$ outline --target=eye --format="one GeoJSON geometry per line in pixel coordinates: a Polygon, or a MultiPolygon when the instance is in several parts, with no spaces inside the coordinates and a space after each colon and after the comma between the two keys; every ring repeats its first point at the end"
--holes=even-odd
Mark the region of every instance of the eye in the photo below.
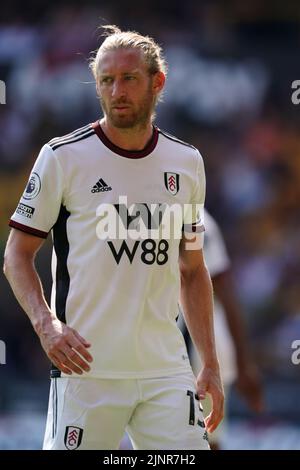
{"type": "Polygon", "coordinates": [[[112,82],[112,77],[103,77],[101,80],[101,84],[111,84],[112,82]]]}
{"type": "Polygon", "coordinates": [[[126,75],[125,78],[125,80],[130,81],[135,79],[135,76],[131,75],[126,75]]]}

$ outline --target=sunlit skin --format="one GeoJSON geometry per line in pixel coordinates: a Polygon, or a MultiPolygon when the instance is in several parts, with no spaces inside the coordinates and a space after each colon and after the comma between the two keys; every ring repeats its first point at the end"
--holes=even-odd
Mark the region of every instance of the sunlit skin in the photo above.
{"type": "Polygon", "coordinates": [[[105,52],[101,57],[97,72],[97,90],[104,115],[101,125],[108,138],[116,145],[122,148],[130,150],[140,150],[144,148],[152,135],[152,117],[157,99],[165,83],[165,76],[161,71],[151,75],[143,54],[139,49],[127,49],[124,48],[105,52]]]}

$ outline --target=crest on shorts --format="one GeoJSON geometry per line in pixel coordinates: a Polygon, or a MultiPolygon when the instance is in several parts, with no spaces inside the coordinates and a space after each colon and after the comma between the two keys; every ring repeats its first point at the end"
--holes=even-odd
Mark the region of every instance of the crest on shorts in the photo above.
{"type": "Polygon", "coordinates": [[[179,174],[170,172],[165,172],[164,175],[164,180],[166,188],[172,195],[176,195],[178,193],[179,189],[179,174]]]}
{"type": "Polygon", "coordinates": [[[82,428],[71,426],[67,426],[66,429],[65,433],[64,440],[65,445],[68,450],[73,450],[77,449],[80,445],[82,440],[83,430],[82,428]]]}

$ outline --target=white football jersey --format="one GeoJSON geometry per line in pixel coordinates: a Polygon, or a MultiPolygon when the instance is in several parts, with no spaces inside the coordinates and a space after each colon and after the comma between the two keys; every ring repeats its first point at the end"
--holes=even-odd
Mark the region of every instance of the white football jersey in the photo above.
{"type": "MultiPolygon", "coordinates": [[[[87,376],[103,378],[147,378],[171,375],[191,369],[183,337],[176,324],[180,283],[178,260],[180,239],[174,236],[152,236],[152,229],[160,226],[161,218],[153,216],[152,206],[162,208],[177,205],[180,209],[186,204],[198,204],[197,209],[203,207],[205,195],[205,179],[203,161],[197,149],[154,127],[152,138],[142,151],[128,151],[115,146],[102,131],[100,124],[96,122],[65,136],[53,139],[43,147],[34,166],[24,193],[10,222],[10,226],[44,238],[52,231],[54,249],[52,267],[53,285],[51,307],[59,319],[76,329],[92,345],[90,351],[94,358],[87,376]],[[129,233],[146,227],[148,235],[128,238],[129,233]],[[118,220],[123,233],[113,233],[112,216],[118,220]]],[[[182,211],[180,231],[192,232],[204,230],[201,209],[188,216],[182,211]]],[[[54,367],[51,376],[64,375],[54,367]]]]}
{"type": "Polygon", "coordinates": [[[205,231],[204,255],[206,264],[211,277],[212,278],[217,275],[226,271],[230,268],[230,261],[225,244],[224,240],[219,227],[217,223],[213,217],[204,209],[205,231]]]}

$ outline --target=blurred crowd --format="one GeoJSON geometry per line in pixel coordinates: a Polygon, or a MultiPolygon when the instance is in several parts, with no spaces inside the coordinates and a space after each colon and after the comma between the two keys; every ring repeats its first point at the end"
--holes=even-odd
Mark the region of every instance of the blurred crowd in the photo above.
{"type": "MultiPolygon", "coordinates": [[[[7,221],[14,209],[40,147],[53,137],[62,135],[97,119],[100,113],[94,82],[88,67],[89,54],[98,47],[100,35],[99,24],[117,24],[155,37],[164,48],[169,68],[168,83],[163,103],[159,105],[157,121],[160,127],[195,145],[203,155],[207,174],[207,207],[222,227],[232,261],[237,289],[244,307],[251,343],[266,386],[269,412],[276,409],[276,416],[281,416],[278,394],[281,386],[289,384],[282,407],[282,417],[288,415],[291,419],[300,419],[300,406],[296,404],[294,391],[300,384],[299,366],[292,364],[292,342],[300,337],[300,209],[300,108],[291,103],[291,82],[300,78],[300,70],[297,64],[300,41],[300,14],[295,2],[281,2],[281,8],[271,2],[208,1],[196,2],[132,1],[126,5],[104,0],[100,2],[9,2],[1,7],[0,34],[0,79],[6,83],[6,105],[0,105],[0,193],[1,207],[0,234],[1,252],[8,233],[7,221]]],[[[1,277],[0,338],[7,343],[7,366],[0,366],[0,374],[7,379],[0,389],[0,409],[13,407],[14,400],[22,401],[12,384],[23,380],[24,394],[39,402],[34,391],[38,382],[44,387],[47,374],[47,362],[43,357],[38,343],[8,290],[5,280],[1,277]],[[26,393],[27,379],[32,381],[26,393]]],[[[40,262],[45,282],[49,286],[48,262],[49,248],[43,252],[40,262]]],[[[232,413],[243,414],[243,409],[233,402],[232,413]]]]}

